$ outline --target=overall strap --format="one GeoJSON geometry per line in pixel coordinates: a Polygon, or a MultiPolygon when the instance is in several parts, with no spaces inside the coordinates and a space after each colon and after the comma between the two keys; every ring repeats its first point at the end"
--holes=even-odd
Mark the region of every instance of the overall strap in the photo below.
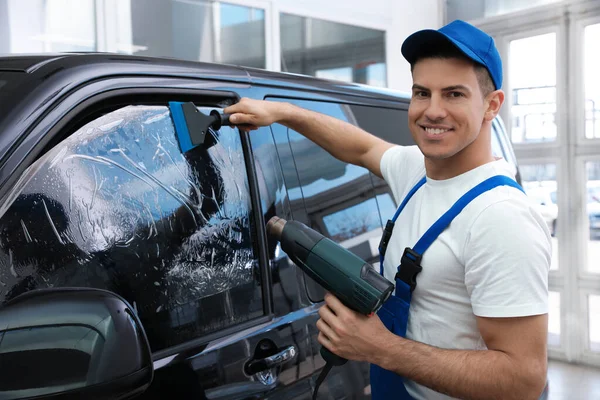
{"type": "Polygon", "coordinates": [[[460,212],[473,200],[480,195],[498,186],[512,186],[524,192],[521,186],[515,180],[503,175],[496,175],[485,180],[470,190],[465,194],[444,214],[432,225],[418,241],[412,249],[417,255],[422,255],[460,212]]]}
{"type": "Polygon", "coordinates": [[[445,213],[432,225],[418,241],[413,248],[405,247],[398,270],[395,277],[396,285],[396,296],[402,299],[410,305],[411,295],[416,287],[416,277],[422,270],[421,262],[423,254],[452,221],[470,202],[483,193],[496,187],[505,185],[514,187],[524,192],[520,185],[515,180],[503,175],[499,175],[488,178],[470,190],[465,194],[445,213]]]}
{"type": "Polygon", "coordinates": [[[379,246],[380,260],[380,274],[383,275],[383,265],[385,253],[394,227],[395,222],[398,217],[408,202],[420,187],[426,183],[426,177],[423,177],[409,192],[400,205],[397,210],[392,219],[387,221],[379,246]]]}
{"type": "Polygon", "coordinates": [[[396,221],[401,212],[405,207],[408,202],[420,187],[424,185],[426,182],[426,177],[423,177],[409,192],[402,202],[394,215],[392,219],[392,223],[396,221]]]}

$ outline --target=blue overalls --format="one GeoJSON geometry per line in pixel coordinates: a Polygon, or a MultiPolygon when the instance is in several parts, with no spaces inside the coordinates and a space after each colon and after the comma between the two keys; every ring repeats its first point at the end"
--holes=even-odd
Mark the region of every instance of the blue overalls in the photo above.
{"type": "MultiPolygon", "coordinates": [[[[396,292],[383,305],[378,312],[378,316],[387,328],[395,334],[404,337],[406,336],[410,305],[412,293],[416,286],[416,276],[422,269],[420,262],[423,254],[455,217],[474,199],[481,194],[498,186],[507,185],[524,191],[517,182],[506,176],[498,175],[487,179],[473,188],[464,195],[424,233],[412,249],[407,247],[403,253],[398,271],[395,277],[396,292]]],[[[407,400],[412,398],[405,387],[401,376],[375,365],[371,365],[370,376],[372,396],[372,400],[407,400]]],[[[425,176],[410,191],[400,205],[392,219],[387,222],[379,248],[380,254],[380,272],[383,276],[383,268],[385,252],[393,230],[394,224],[399,215],[415,192],[426,182],[425,176]]]]}

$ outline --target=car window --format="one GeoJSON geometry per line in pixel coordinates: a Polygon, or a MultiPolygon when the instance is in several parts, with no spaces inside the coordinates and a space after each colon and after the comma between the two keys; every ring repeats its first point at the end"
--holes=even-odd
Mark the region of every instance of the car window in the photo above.
{"type": "Polygon", "coordinates": [[[415,143],[410,132],[408,122],[408,114],[407,110],[398,108],[387,108],[359,105],[350,105],[349,107],[355,119],[357,125],[368,132],[385,140],[391,143],[404,146],[415,145],[415,143]]]}
{"type": "Polygon", "coordinates": [[[168,108],[159,106],[129,106],[107,114],[87,124],[53,148],[31,166],[21,178],[0,211],[0,301],[5,301],[29,290],[38,288],[71,286],[100,288],[118,293],[131,303],[140,316],[153,350],[157,351],[256,317],[263,314],[260,276],[251,228],[252,220],[249,188],[239,133],[226,126],[216,133],[215,145],[207,149],[199,147],[184,155],[180,152],[168,108]]]}
{"type": "Polygon", "coordinates": [[[329,236],[333,239],[339,242],[356,236],[375,229],[381,226],[379,215],[377,208],[377,203],[375,197],[368,200],[325,216],[324,215],[323,220],[329,236]]]}
{"type": "MultiPolygon", "coordinates": [[[[370,173],[365,168],[343,162],[335,158],[323,149],[290,128],[287,133],[292,158],[282,158],[282,166],[286,169],[296,171],[297,180],[286,181],[291,204],[301,202],[306,212],[306,223],[314,229],[344,246],[368,262],[377,258],[370,245],[369,238],[377,228],[381,232],[381,222],[379,218],[370,173]],[[350,214],[353,218],[345,218],[350,214]]],[[[356,124],[356,121],[349,106],[334,103],[299,100],[292,100],[296,105],[356,124]]],[[[322,301],[324,293],[322,288],[306,276],[308,297],[314,302],[322,301]]]]}
{"type": "MultiPolygon", "coordinates": [[[[260,194],[263,218],[261,222],[264,226],[271,218],[275,216],[288,220],[299,219],[295,217],[302,201],[295,201],[295,209],[293,208],[287,193],[287,183],[291,181],[285,177],[279,159],[291,159],[289,146],[287,142],[287,132],[284,138],[280,137],[277,142],[268,127],[263,127],[249,133],[260,194]]],[[[276,238],[271,235],[267,235],[267,249],[271,270],[271,292],[274,315],[282,316],[309,305],[306,299],[303,276],[301,271],[296,267],[283,250],[276,238]]],[[[297,180],[295,170],[291,171],[297,180]]]]}
{"type": "Polygon", "coordinates": [[[384,193],[376,196],[378,205],[382,220],[382,226],[384,226],[386,222],[392,218],[396,211],[398,207],[394,201],[390,193],[384,193]]]}

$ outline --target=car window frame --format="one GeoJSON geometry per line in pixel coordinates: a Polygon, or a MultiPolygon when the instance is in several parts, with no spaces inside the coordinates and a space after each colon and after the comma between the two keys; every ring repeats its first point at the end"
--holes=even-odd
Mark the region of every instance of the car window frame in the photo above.
{"type": "MultiPolygon", "coordinates": [[[[71,135],[100,112],[107,112],[130,105],[168,105],[168,101],[193,101],[197,106],[220,107],[239,101],[240,97],[234,90],[179,89],[147,86],[148,87],[121,88],[93,95],[79,102],[47,129],[41,140],[27,148],[27,155],[17,167],[16,179],[5,182],[0,189],[0,208],[9,200],[6,196],[17,183],[21,175],[44,154],[55,145],[71,135]],[[219,100],[219,103],[210,102],[206,99],[219,100]]],[[[237,332],[263,324],[273,319],[272,297],[269,264],[266,251],[266,228],[255,222],[262,220],[260,194],[254,160],[248,133],[238,129],[243,152],[251,199],[252,215],[255,221],[252,234],[256,241],[258,265],[260,269],[263,306],[263,315],[245,322],[203,335],[174,346],[159,350],[152,353],[153,360],[158,360],[202,345],[237,332]]],[[[37,128],[44,126],[44,119],[29,128],[29,133],[37,128]]],[[[74,98],[72,94],[60,100],[61,104],[74,98]]],[[[20,144],[28,142],[28,137],[24,137],[20,144]]]]}

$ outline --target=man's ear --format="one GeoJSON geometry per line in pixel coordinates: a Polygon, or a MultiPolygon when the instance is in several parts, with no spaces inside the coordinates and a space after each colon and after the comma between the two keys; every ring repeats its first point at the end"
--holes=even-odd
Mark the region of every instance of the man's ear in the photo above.
{"type": "Polygon", "coordinates": [[[485,121],[492,121],[499,113],[502,105],[504,101],[505,95],[502,90],[497,90],[487,95],[485,102],[486,106],[486,111],[484,117],[485,121]]]}

